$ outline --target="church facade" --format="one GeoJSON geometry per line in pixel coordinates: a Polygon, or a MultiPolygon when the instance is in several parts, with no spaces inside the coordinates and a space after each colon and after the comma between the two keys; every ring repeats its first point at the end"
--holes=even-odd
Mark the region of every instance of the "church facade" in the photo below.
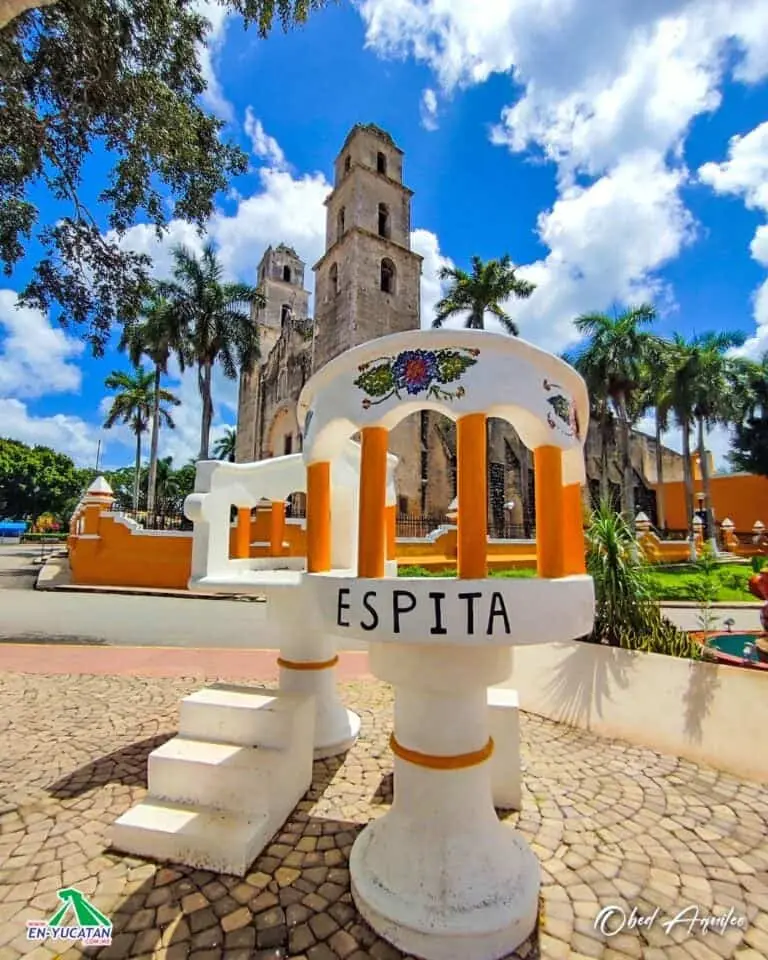
{"type": "MultiPolygon", "coordinates": [[[[314,318],[308,316],[309,293],[305,287],[305,264],[294,250],[283,244],[266,249],[258,268],[258,282],[267,303],[251,315],[261,337],[261,360],[240,375],[236,460],[241,463],[297,452],[302,448],[295,407],[302,388],[311,375],[340,353],[367,341],[392,333],[420,329],[421,257],[410,248],[412,191],[403,184],[403,154],[389,134],[374,125],[357,125],[351,130],[334,164],[334,186],[326,201],[326,251],[313,267],[315,275],[314,318]]],[[[390,451],[400,458],[397,474],[398,512],[402,517],[443,519],[456,494],[455,426],[444,416],[425,412],[408,417],[390,435],[390,451]]],[[[489,423],[489,522],[492,535],[529,536],[534,514],[533,458],[509,424],[493,419],[489,423]]],[[[634,434],[631,449],[638,507],[655,519],[655,441],[642,434],[634,434]]],[[[600,439],[595,423],[591,423],[585,450],[588,479],[594,491],[600,478],[600,439]]],[[[663,449],[665,479],[682,479],[682,458],[673,451],[663,449]]],[[[617,493],[621,477],[616,445],[612,442],[609,458],[609,482],[617,493]]],[[[414,520],[411,535],[424,535],[419,521],[414,520]]]]}

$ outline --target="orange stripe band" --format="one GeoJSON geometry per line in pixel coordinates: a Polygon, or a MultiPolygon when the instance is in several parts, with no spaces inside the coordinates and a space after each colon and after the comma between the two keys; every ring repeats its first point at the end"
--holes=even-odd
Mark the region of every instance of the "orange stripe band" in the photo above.
{"type": "Polygon", "coordinates": [[[298,670],[319,670],[330,669],[337,665],[339,658],[337,654],[336,656],[329,660],[320,662],[304,661],[294,661],[288,660],[278,657],[277,662],[279,666],[285,669],[298,670]]]}
{"type": "Polygon", "coordinates": [[[390,737],[389,745],[393,753],[400,758],[415,765],[437,770],[458,770],[478,765],[490,758],[494,749],[493,739],[489,737],[487,744],[479,750],[459,755],[447,756],[430,755],[411,750],[402,746],[397,740],[393,732],[390,737]]]}

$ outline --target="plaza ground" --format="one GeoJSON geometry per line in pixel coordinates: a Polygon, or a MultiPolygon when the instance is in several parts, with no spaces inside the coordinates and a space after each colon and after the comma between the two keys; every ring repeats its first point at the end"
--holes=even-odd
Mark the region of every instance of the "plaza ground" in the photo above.
{"type": "MultiPolygon", "coordinates": [[[[368,675],[365,652],[345,651],[340,656],[341,698],[363,718],[360,739],[346,757],[316,762],[311,789],[244,879],[124,857],[107,848],[110,823],[145,796],[148,753],[175,733],[180,698],[212,679],[274,682],[274,650],[261,650],[264,604],[149,597],[39,593],[32,590],[25,562],[0,567],[1,630],[25,629],[0,647],[0,960],[78,958],[83,949],[36,945],[25,939],[26,920],[46,920],[57,906],[56,889],[75,885],[113,920],[113,946],[84,952],[108,960],[398,960],[404,955],[377,937],[356,914],[349,890],[348,855],[355,837],[368,821],[386,812],[392,800],[392,756],[386,743],[392,727],[392,690],[368,675]],[[175,649],[162,644],[163,631],[176,615],[175,649]],[[241,649],[210,649],[215,635],[227,641],[241,649]]],[[[522,719],[523,803],[521,812],[502,817],[528,839],[542,864],[540,930],[513,957],[548,960],[763,960],[768,954],[768,788],[702,766],[523,714],[522,719]],[[648,916],[659,908],[659,922],[607,937],[594,928],[598,910],[611,905],[648,916]],[[732,912],[744,925],[704,935],[680,924],[667,932],[662,923],[690,906],[702,917],[732,912]]],[[[741,611],[751,621],[757,610],[741,611]]]]}

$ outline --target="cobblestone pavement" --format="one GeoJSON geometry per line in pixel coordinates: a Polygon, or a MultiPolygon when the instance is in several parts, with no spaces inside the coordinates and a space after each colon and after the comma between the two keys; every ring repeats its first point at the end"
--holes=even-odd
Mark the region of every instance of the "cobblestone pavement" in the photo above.
{"type": "MultiPolygon", "coordinates": [[[[317,762],[312,789],[245,879],[145,862],[110,852],[105,846],[108,828],[115,818],[144,796],[147,753],[174,732],[180,697],[201,685],[197,679],[5,674],[0,684],[0,960],[83,956],[82,948],[39,946],[25,941],[25,921],[48,918],[57,904],[56,889],[74,885],[113,919],[113,945],[84,952],[102,958],[165,958],[169,960],[396,960],[403,955],[375,936],[356,914],[349,892],[348,854],[362,825],[385,812],[391,800],[391,756],[385,744],[393,720],[391,691],[374,680],[343,683],[344,701],[363,716],[361,738],[345,759],[317,762]]],[[[528,838],[543,865],[541,929],[515,957],[671,960],[763,959],[768,956],[768,789],[620,742],[604,740],[528,715],[522,725],[525,771],[523,811],[505,818],[528,838]],[[728,912],[748,918],[745,927],[703,935],[678,925],[668,935],[660,923],[606,937],[594,930],[593,919],[600,908],[612,904],[668,918],[689,905],[700,907],[701,916],[728,912]]]]}

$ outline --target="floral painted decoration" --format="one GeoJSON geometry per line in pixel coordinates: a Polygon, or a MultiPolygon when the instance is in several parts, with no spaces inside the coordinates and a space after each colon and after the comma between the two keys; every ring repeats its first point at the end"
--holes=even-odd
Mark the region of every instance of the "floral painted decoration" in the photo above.
{"type": "MultiPolygon", "coordinates": [[[[547,422],[551,429],[558,429],[569,438],[581,439],[579,421],[575,402],[567,397],[564,393],[558,393],[545,399],[551,408],[547,413],[547,422]]],[[[542,384],[547,392],[554,390],[563,391],[562,387],[545,379],[542,384]]]]}
{"type": "Polygon", "coordinates": [[[461,398],[466,392],[462,385],[452,390],[444,390],[444,385],[458,381],[467,369],[476,363],[480,350],[475,348],[454,347],[431,350],[416,349],[404,351],[393,357],[381,357],[358,366],[360,374],[353,383],[367,395],[361,402],[365,409],[384,402],[394,396],[403,400],[403,394],[414,396],[426,393],[426,399],[449,400],[461,398]]]}

